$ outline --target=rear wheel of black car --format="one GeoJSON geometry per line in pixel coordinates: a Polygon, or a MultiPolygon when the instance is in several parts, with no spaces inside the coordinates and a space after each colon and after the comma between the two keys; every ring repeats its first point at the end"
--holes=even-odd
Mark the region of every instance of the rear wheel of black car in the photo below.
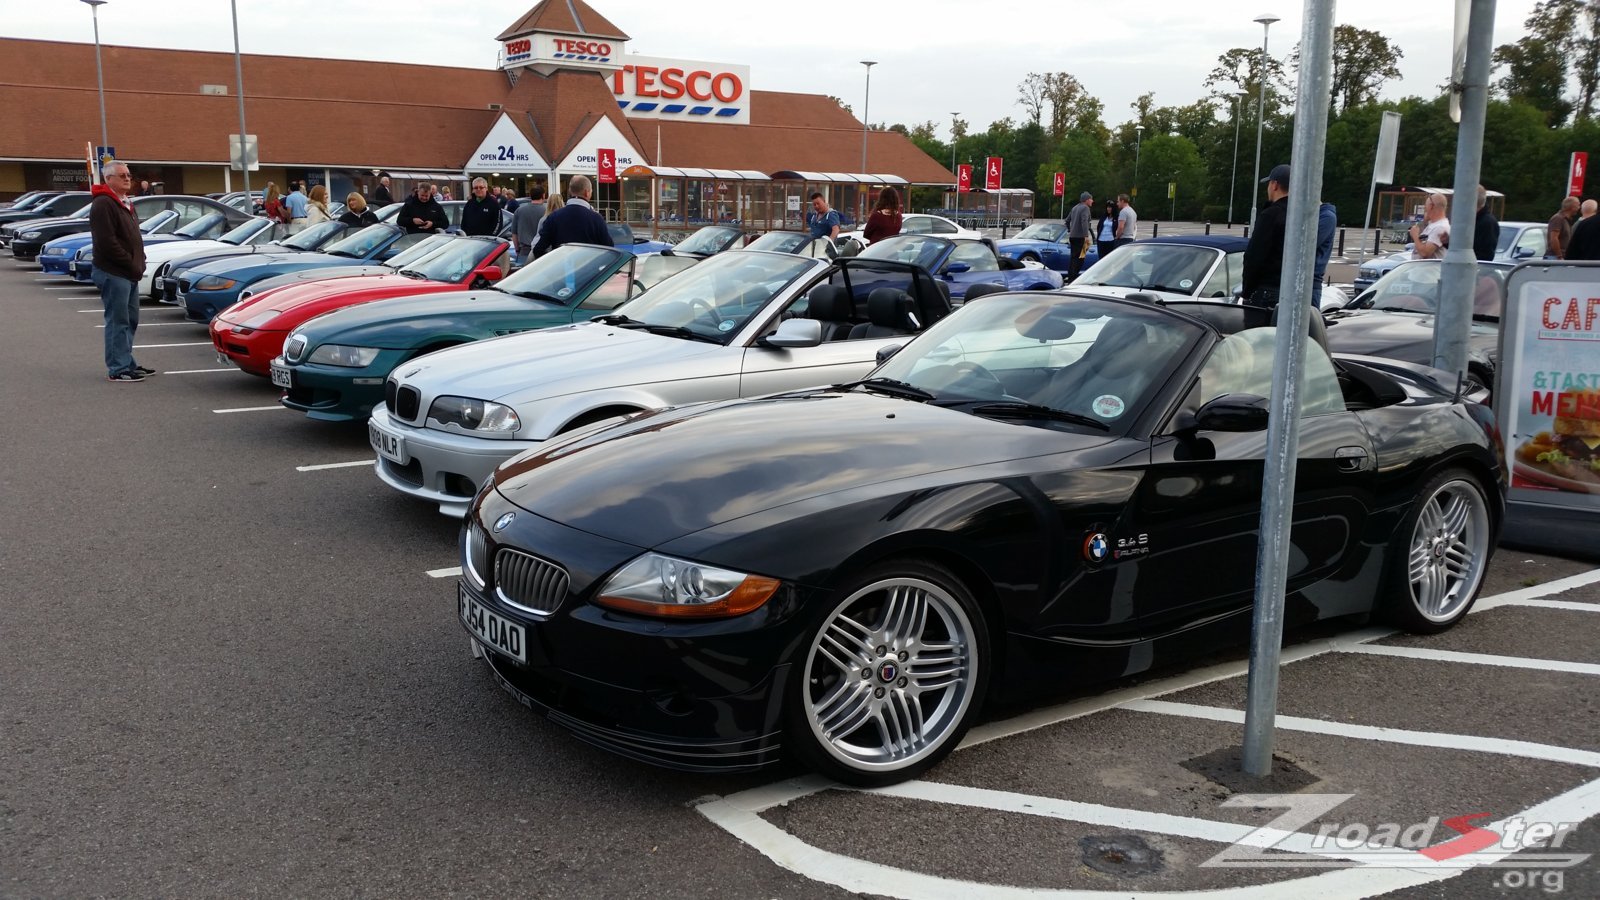
{"type": "Polygon", "coordinates": [[[1484,489],[1478,480],[1463,470],[1451,469],[1433,476],[1419,494],[1419,499],[1391,541],[1390,578],[1387,617],[1406,631],[1431,634],[1447,630],[1467,614],[1476,598],[1491,554],[1491,521],[1484,489]]]}
{"type": "Polygon", "coordinates": [[[989,638],[982,613],[970,590],[949,569],[924,561],[902,560],[879,564],[846,581],[834,595],[834,603],[809,634],[787,702],[788,741],[802,761],[830,778],[853,785],[876,786],[912,778],[936,764],[954,749],[981,708],[989,659],[989,638]]]}

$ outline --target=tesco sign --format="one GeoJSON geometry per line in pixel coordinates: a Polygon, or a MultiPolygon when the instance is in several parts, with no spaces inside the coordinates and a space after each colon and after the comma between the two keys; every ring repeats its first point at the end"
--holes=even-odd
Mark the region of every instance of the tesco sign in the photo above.
{"type": "Polygon", "coordinates": [[[564,38],[554,38],[553,43],[556,53],[590,56],[608,57],[612,55],[612,46],[608,43],[593,41],[564,38]]]}
{"type": "Polygon", "coordinates": [[[750,75],[748,66],[627,54],[614,60],[623,64],[609,74],[612,90],[625,114],[631,117],[660,118],[702,118],[723,123],[747,124],[749,120],[750,75]]]}

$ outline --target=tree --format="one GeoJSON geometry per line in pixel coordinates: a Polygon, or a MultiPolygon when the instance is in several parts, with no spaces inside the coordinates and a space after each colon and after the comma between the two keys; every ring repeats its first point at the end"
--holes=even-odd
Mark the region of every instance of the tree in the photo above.
{"type": "Polygon", "coordinates": [[[952,141],[958,141],[968,135],[970,127],[969,123],[965,120],[955,116],[952,121],[951,127],[952,141]]]}
{"type": "Polygon", "coordinates": [[[1023,106],[1029,120],[1036,125],[1041,123],[1047,90],[1047,77],[1030,71],[1018,87],[1018,98],[1017,103],[1023,106]]]}
{"type": "MultiPolygon", "coordinates": [[[[1203,84],[1212,90],[1215,97],[1226,98],[1231,94],[1243,92],[1253,98],[1257,96],[1257,87],[1262,81],[1262,54],[1259,48],[1233,48],[1219,55],[1217,64],[1203,84]]],[[[1266,57],[1265,76],[1268,115],[1274,115],[1281,104],[1280,97],[1287,95],[1287,82],[1283,64],[1269,53],[1266,57]]]]}
{"type": "Polygon", "coordinates": [[[847,112],[853,114],[853,110],[852,106],[836,96],[832,95],[827,95],[827,99],[834,101],[839,106],[847,112]]]}
{"type": "MultiPolygon", "coordinates": [[[[1359,105],[1372,102],[1385,82],[1402,77],[1397,64],[1404,54],[1379,32],[1346,25],[1337,25],[1333,33],[1331,90],[1333,102],[1331,111],[1346,112],[1359,105]]],[[[1291,56],[1290,64],[1298,72],[1300,68],[1300,49],[1297,45],[1291,56]]]]}

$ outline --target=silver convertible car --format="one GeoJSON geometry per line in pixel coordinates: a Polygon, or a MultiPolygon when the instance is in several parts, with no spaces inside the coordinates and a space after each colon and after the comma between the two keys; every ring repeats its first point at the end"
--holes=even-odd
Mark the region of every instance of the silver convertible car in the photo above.
{"type": "Polygon", "coordinates": [[[748,397],[860,379],[876,366],[879,349],[899,344],[950,313],[948,291],[922,268],[903,262],[849,258],[834,261],[772,252],[742,251],[720,254],[662,282],[642,296],[593,321],[507,336],[439,351],[400,366],[385,383],[385,403],[373,411],[368,430],[381,480],[403,493],[437,503],[442,513],[460,517],[485,478],[502,462],[557,435],[644,411],[698,402],[748,397]]]}

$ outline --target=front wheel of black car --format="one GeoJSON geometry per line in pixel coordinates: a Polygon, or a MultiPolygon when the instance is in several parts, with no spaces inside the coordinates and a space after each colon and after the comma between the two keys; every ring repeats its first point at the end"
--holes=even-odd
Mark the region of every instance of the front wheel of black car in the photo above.
{"type": "Polygon", "coordinates": [[[1419,500],[1392,540],[1388,614],[1393,622],[1409,632],[1432,634],[1449,629],[1468,613],[1481,586],[1492,549],[1490,513],[1481,482],[1462,470],[1449,470],[1433,476],[1419,494],[1419,500]]]}
{"type": "Polygon", "coordinates": [[[949,570],[926,561],[904,560],[880,564],[846,581],[834,595],[833,605],[810,631],[787,704],[788,742],[807,765],[836,780],[859,786],[884,785],[915,777],[951,753],[981,708],[989,661],[989,638],[982,613],[970,590],[949,570]]]}

